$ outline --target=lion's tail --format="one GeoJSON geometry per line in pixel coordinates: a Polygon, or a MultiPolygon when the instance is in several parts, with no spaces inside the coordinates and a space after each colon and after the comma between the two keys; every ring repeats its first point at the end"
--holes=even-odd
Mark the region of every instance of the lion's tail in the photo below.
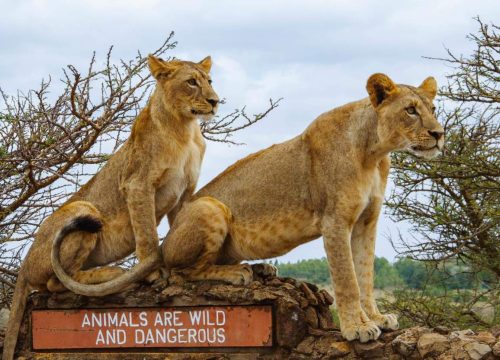
{"type": "Polygon", "coordinates": [[[133,268],[122,275],[110,281],[98,284],[83,284],[76,281],[62,268],[59,255],[62,242],[67,234],[77,231],[85,231],[95,233],[99,231],[102,227],[102,223],[98,218],[88,215],[83,215],[72,219],[60,230],[54,240],[51,255],[52,266],[55,273],[58,278],[65,287],[75,293],[87,296],[103,296],[121,291],[123,289],[130,284],[144,278],[156,268],[160,265],[158,261],[159,257],[155,256],[149,258],[141,262],[133,268]]]}
{"type": "Polygon", "coordinates": [[[13,360],[20,326],[22,321],[30,289],[29,285],[21,267],[17,280],[16,286],[14,291],[12,305],[3,346],[3,354],[2,359],[7,360],[13,360]]]}

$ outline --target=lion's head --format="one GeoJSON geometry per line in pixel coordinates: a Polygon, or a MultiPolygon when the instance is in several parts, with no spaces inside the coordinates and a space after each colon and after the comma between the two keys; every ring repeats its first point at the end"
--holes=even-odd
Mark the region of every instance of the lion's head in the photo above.
{"type": "Polygon", "coordinates": [[[148,64],[152,75],[157,81],[159,90],[162,91],[162,97],[164,105],[172,111],[180,115],[184,118],[193,118],[197,117],[203,120],[209,120],[216,113],[219,101],[218,97],[211,85],[211,79],[209,74],[212,63],[209,56],[197,63],[175,59],[170,61],[165,61],[149,54],[148,59],[148,64]]]}
{"type": "Polygon", "coordinates": [[[378,116],[377,132],[381,141],[390,144],[396,150],[405,149],[421,157],[428,158],[433,158],[442,151],[444,143],[444,129],[438,122],[434,114],[435,110],[433,100],[437,92],[437,84],[433,77],[426,78],[418,88],[406,85],[396,85],[387,75],[378,73],[371,76],[367,82],[367,89],[372,104],[378,116]]]}

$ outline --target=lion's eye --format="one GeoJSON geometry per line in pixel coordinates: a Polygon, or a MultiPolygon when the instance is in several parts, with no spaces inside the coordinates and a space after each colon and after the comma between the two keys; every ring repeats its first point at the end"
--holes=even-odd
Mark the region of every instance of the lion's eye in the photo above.
{"type": "Polygon", "coordinates": [[[211,86],[212,83],[212,80],[210,79],[209,78],[208,82],[211,86]]]}
{"type": "Polygon", "coordinates": [[[413,106],[409,106],[411,107],[406,108],[406,112],[411,115],[417,114],[416,113],[416,108],[413,106]]]}
{"type": "Polygon", "coordinates": [[[192,86],[196,86],[197,84],[196,79],[192,78],[192,79],[187,80],[187,83],[192,86]]]}

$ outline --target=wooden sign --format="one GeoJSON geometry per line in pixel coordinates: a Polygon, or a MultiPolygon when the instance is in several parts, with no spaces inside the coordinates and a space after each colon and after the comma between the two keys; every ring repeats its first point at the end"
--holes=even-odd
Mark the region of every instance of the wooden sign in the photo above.
{"type": "Polygon", "coordinates": [[[272,347],[272,306],[204,306],[202,307],[186,307],[143,309],[91,309],[69,310],[33,310],[32,315],[33,350],[128,348],[174,348],[187,347],[191,348],[202,347],[272,347]]]}

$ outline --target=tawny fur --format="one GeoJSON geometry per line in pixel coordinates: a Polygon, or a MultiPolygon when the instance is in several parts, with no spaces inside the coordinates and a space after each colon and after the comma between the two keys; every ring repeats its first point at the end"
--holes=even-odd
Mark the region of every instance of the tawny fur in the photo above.
{"type": "Polygon", "coordinates": [[[176,60],[167,62],[149,55],[148,61],[150,70],[157,82],[156,89],[134,123],[130,137],[97,174],[62,206],[44,221],[37,233],[36,238],[20,270],[4,345],[3,360],[12,359],[27,296],[30,290],[63,291],[67,288],[84,295],[103,295],[118,291],[127,285],[149,274],[149,281],[156,277],[161,258],[158,248],[159,242],[156,227],[165,215],[173,216],[194,191],[198,178],[205,147],[197,118],[210,118],[216,111],[218,98],[211,86],[209,74],[211,63],[210,56],[198,63],[176,60]],[[140,263],[130,271],[125,273],[118,267],[103,266],[130,255],[135,250],[140,263]],[[51,250],[55,238],[56,243],[51,262],[51,250]]]}
{"type": "Polygon", "coordinates": [[[252,278],[250,266],[238,263],[244,260],[264,259],[282,255],[299,245],[322,236],[331,272],[342,333],[347,340],[359,339],[364,342],[379,337],[381,328],[395,329],[398,325],[396,317],[390,314],[384,315],[379,312],[373,294],[373,273],[376,226],[382,203],[390,165],[389,152],[406,149],[427,158],[435,156],[443,147],[443,130],[433,114],[432,100],[436,93],[436,81],[428,77],[418,88],[395,84],[384,74],[375,74],[370,77],[367,84],[368,98],[342,106],[321,115],[299,136],[249,156],[230,167],[194,195],[178,214],[162,247],[163,256],[166,267],[189,280],[217,279],[236,284],[248,284],[252,278]]]}

